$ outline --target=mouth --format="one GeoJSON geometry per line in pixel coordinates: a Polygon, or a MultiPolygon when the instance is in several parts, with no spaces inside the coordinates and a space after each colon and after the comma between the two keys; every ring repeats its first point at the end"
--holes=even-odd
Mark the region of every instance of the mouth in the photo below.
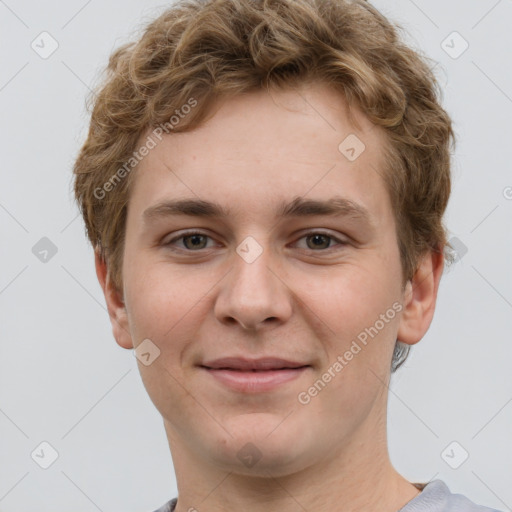
{"type": "Polygon", "coordinates": [[[249,371],[263,371],[292,370],[310,366],[310,365],[300,362],[272,357],[265,357],[257,359],[249,359],[242,357],[226,357],[218,359],[204,362],[201,366],[210,369],[218,370],[249,371]]]}
{"type": "Polygon", "coordinates": [[[217,383],[234,391],[244,393],[260,393],[272,391],[289,383],[303,375],[312,366],[308,365],[303,365],[291,367],[274,365],[272,368],[245,368],[224,366],[213,367],[201,364],[200,368],[211,376],[217,383]]]}
{"type": "Polygon", "coordinates": [[[285,370],[296,370],[309,367],[309,365],[306,365],[298,367],[284,367],[265,369],[246,369],[226,367],[214,368],[206,366],[201,365],[201,367],[210,370],[223,370],[244,373],[254,372],[259,373],[265,373],[278,371],[285,370]]]}

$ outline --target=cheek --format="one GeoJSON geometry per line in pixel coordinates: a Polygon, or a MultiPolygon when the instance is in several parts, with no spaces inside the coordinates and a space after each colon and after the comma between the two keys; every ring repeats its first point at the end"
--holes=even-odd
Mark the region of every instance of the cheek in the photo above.
{"type": "Polygon", "coordinates": [[[144,386],[152,402],[164,417],[171,417],[174,409],[179,408],[185,414],[186,404],[189,400],[185,375],[181,366],[183,357],[195,336],[197,325],[193,315],[198,313],[197,307],[201,307],[197,294],[190,290],[185,281],[168,272],[156,272],[154,267],[148,271],[139,266],[139,273],[133,272],[126,288],[126,300],[130,329],[135,346],[148,339],[155,344],[158,349],[156,358],[147,366],[138,360],[137,363],[144,386]]]}
{"type": "Polygon", "coordinates": [[[184,318],[193,305],[194,294],[190,290],[180,279],[174,278],[170,272],[158,272],[153,268],[148,269],[139,264],[126,277],[125,295],[131,332],[136,345],[146,338],[153,340],[161,347],[164,340],[173,336],[173,330],[180,327],[180,320],[184,318]]]}
{"type": "Polygon", "coordinates": [[[391,306],[396,295],[391,280],[380,271],[373,271],[366,266],[350,265],[352,266],[341,266],[337,269],[332,268],[323,275],[312,276],[311,273],[295,281],[301,283],[297,294],[314,312],[318,317],[326,322],[336,334],[344,334],[344,340],[348,334],[354,334],[357,329],[363,329],[377,320],[380,314],[385,312],[391,306]]]}
{"type": "MultiPolygon", "coordinates": [[[[354,270],[345,274],[340,273],[337,278],[328,279],[321,283],[317,280],[312,280],[307,288],[309,306],[329,328],[324,330],[325,338],[321,340],[326,354],[325,364],[327,369],[337,361],[339,356],[343,359],[341,372],[332,371],[338,376],[332,388],[343,394],[344,382],[350,382],[349,388],[358,390],[358,393],[375,393],[375,386],[379,387],[378,374],[384,379],[390,362],[398,328],[399,314],[396,310],[399,305],[397,287],[390,275],[381,272],[370,272],[367,267],[354,270]]],[[[357,401],[357,397],[352,396],[343,398],[354,405],[353,398],[357,401]]]]}

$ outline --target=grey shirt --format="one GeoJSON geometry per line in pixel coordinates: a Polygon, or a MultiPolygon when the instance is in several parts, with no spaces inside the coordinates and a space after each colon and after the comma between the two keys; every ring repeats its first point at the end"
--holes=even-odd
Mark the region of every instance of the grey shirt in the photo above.
{"type": "MultiPolygon", "coordinates": [[[[434,480],[426,484],[415,484],[419,489],[423,488],[422,492],[412,499],[397,512],[500,512],[496,510],[476,504],[463,495],[459,494],[452,494],[446,484],[441,480],[434,480]]],[[[154,512],[174,512],[178,498],[174,498],[154,512]]]]}

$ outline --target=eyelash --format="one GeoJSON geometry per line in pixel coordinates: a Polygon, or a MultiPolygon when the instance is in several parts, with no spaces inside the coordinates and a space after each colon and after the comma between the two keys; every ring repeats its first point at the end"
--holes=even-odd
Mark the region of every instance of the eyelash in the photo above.
{"type": "MultiPolygon", "coordinates": [[[[178,252],[186,252],[191,253],[196,252],[200,252],[207,249],[206,248],[195,250],[184,248],[177,248],[172,246],[176,241],[196,235],[204,236],[211,239],[212,237],[206,234],[199,231],[191,231],[180,234],[181,235],[172,239],[167,242],[163,243],[163,246],[168,248],[173,251],[178,252]]],[[[312,236],[317,235],[324,236],[338,243],[342,247],[347,245],[349,243],[336,237],[329,233],[321,231],[311,231],[302,235],[298,240],[312,236]]],[[[314,249],[302,249],[312,253],[323,252],[327,252],[335,247],[327,247],[329,248],[316,250],[314,249]]]]}

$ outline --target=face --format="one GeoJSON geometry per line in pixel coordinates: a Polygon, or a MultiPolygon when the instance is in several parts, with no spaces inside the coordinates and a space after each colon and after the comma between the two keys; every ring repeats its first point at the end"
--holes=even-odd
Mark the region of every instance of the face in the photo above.
{"type": "Polygon", "coordinates": [[[289,472],[332,458],[355,443],[367,442],[383,420],[390,361],[403,315],[404,295],[394,217],[382,176],[384,134],[355,109],[357,128],[349,122],[343,97],[326,86],[317,83],[296,91],[261,91],[223,101],[213,117],[195,131],[168,135],[140,163],[130,196],[122,272],[125,316],[118,316],[117,343],[130,349],[143,343],[160,351],[151,364],[138,363],[143,381],[151,399],[163,417],[170,442],[188,454],[216,466],[248,474],[289,472]],[[242,371],[240,361],[214,362],[222,358],[258,359],[280,358],[260,371],[242,371]],[[262,458],[252,469],[242,461],[244,450],[262,458]]]}

